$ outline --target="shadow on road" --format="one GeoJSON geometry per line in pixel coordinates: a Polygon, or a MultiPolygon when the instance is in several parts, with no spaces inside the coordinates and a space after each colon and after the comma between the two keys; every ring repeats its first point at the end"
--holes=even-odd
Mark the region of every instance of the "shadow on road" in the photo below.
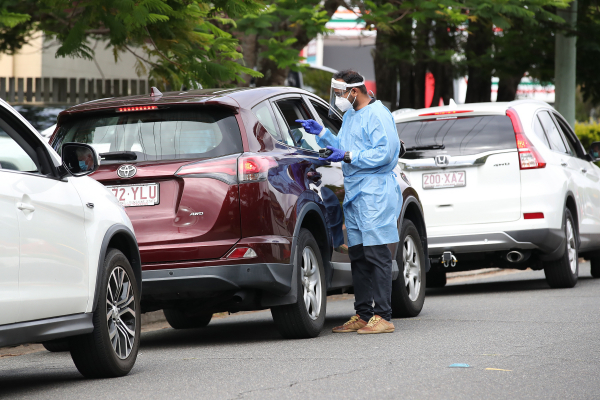
{"type": "MultiPolygon", "coordinates": [[[[204,328],[195,329],[177,330],[169,328],[161,330],[142,333],[141,350],[170,349],[191,346],[208,346],[249,344],[263,342],[287,341],[279,333],[268,311],[258,314],[259,319],[251,321],[234,318],[227,318],[214,321],[208,326],[204,328]]],[[[347,317],[327,317],[320,338],[332,334],[331,329],[346,322],[351,315],[347,317]]]]}
{"type": "Polygon", "coordinates": [[[572,289],[552,289],[544,279],[514,280],[507,280],[491,282],[473,283],[469,283],[453,285],[442,288],[428,288],[426,292],[426,297],[436,297],[453,295],[476,294],[511,292],[528,291],[553,290],[576,290],[578,286],[593,281],[592,277],[578,277],[578,284],[572,289]]]}

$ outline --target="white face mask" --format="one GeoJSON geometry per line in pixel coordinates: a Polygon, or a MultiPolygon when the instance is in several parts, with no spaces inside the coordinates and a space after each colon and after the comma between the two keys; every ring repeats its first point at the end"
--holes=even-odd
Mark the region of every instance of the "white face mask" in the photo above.
{"type": "Polygon", "coordinates": [[[352,108],[353,104],[356,99],[356,96],[354,99],[352,103],[346,98],[349,97],[350,93],[348,93],[348,96],[344,97],[340,97],[336,96],[335,100],[335,104],[338,109],[342,112],[345,112],[351,108],[352,108]]]}

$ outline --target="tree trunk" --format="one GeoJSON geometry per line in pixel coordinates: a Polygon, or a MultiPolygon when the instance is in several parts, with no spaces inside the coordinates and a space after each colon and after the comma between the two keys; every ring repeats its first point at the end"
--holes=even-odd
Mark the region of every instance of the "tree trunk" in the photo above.
{"type": "MultiPolygon", "coordinates": [[[[247,35],[241,32],[236,32],[234,35],[239,39],[240,45],[242,49],[243,59],[243,65],[249,68],[253,68],[257,67],[258,47],[257,38],[257,34],[247,35]]],[[[239,83],[238,86],[244,87],[248,87],[252,81],[252,77],[246,74],[241,75],[245,82],[243,83],[239,83]]]]}
{"type": "Polygon", "coordinates": [[[378,100],[380,100],[393,112],[397,107],[397,89],[398,73],[396,65],[391,58],[393,55],[390,49],[390,45],[393,38],[389,35],[382,32],[378,32],[376,39],[375,49],[373,51],[373,55],[377,95],[378,100]]]}
{"type": "Polygon", "coordinates": [[[479,19],[475,22],[470,22],[469,27],[469,33],[466,46],[466,54],[468,66],[468,83],[465,103],[490,102],[491,100],[492,61],[490,54],[493,38],[493,26],[490,20],[479,19]]]}
{"type": "Polygon", "coordinates": [[[413,88],[414,93],[413,108],[425,108],[425,80],[427,69],[427,61],[429,46],[429,36],[431,28],[431,24],[430,20],[425,22],[418,22],[415,30],[416,40],[414,49],[415,59],[414,71],[413,88]]]}
{"type": "Polygon", "coordinates": [[[283,69],[278,69],[276,62],[266,58],[263,58],[259,65],[259,70],[263,75],[263,77],[256,80],[256,87],[267,86],[284,86],[287,77],[289,72],[289,68],[283,69]]]}
{"type": "Polygon", "coordinates": [[[405,61],[401,61],[399,65],[400,95],[398,109],[407,108],[414,108],[414,100],[415,96],[414,91],[413,65],[409,62],[405,61]]]}
{"type": "Polygon", "coordinates": [[[515,100],[518,86],[524,74],[524,71],[522,74],[513,76],[500,77],[498,85],[498,92],[496,101],[511,101],[515,100]]]}
{"type": "Polygon", "coordinates": [[[454,89],[453,82],[454,74],[452,62],[447,56],[447,52],[454,50],[456,46],[453,34],[449,34],[451,27],[447,24],[440,20],[436,24],[434,28],[434,34],[435,44],[433,50],[437,57],[431,62],[430,69],[434,77],[435,83],[435,87],[431,106],[438,106],[441,98],[444,105],[448,105],[450,100],[454,95],[454,89]]]}

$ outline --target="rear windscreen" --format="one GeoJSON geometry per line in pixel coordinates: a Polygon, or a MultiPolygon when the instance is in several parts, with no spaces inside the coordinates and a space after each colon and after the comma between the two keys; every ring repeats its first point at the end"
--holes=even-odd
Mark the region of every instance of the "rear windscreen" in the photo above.
{"type": "Polygon", "coordinates": [[[506,116],[479,116],[477,117],[464,117],[449,119],[429,120],[398,123],[397,128],[400,139],[404,141],[407,152],[403,158],[411,159],[432,158],[439,154],[445,154],[453,156],[471,155],[494,150],[509,149],[516,149],[516,142],[515,135],[510,118],[506,116]]]}
{"type": "MultiPolygon", "coordinates": [[[[99,115],[82,116],[61,124],[53,143],[54,149],[60,153],[62,144],[68,142],[77,142],[90,144],[99,154],[121,152],[133,152],[138,157],[132,162],[159,160],[167,160],[214,157],[243,152],[243,148],[240,131],[236,120],[232,113],[222,110],[207,109],[203,110],[186,110],[168,109],[152,111],[114,113],[99,115]]],[[[102,163],[119,162],[124,160],[114,160],[114,154],[111,160],[103,160],[102,163]]]]}

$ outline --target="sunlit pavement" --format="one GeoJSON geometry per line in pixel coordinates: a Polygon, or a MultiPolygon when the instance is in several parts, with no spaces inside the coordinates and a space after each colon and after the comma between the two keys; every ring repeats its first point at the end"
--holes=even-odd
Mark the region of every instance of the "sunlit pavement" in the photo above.
{"type": "Polygon", "coordinates": [[[542,271],[486,275],[454,280],[444,289],[428,290],[424,309],[418,318],[394,321],[396,333],[378,335],[332,334],[330,328],[345,321],[353,313],[352,298],[329,301],[326,328],[319,338],[307,340],[282,340],[277,332],[268,311],[252,313],[214,320],[206,329],[176,331],[169,328],[143,333],[141,351],[134,369],[126,378],[86,381],[76,370],[68,354],[43,351],[17,356],[0,358],[0,398],[54,398],[67,399],[208,398],[213,399],[258,398],[288,399],[337,398],[479,399],[488,398],[599,398],[600,391],[600,279],[592,279],[586,262],[580,266],[580,281],[574,289],[549,289],[542,271]],[[469,368],[448,368],[454,363],[467,364],[469,368]]]}

